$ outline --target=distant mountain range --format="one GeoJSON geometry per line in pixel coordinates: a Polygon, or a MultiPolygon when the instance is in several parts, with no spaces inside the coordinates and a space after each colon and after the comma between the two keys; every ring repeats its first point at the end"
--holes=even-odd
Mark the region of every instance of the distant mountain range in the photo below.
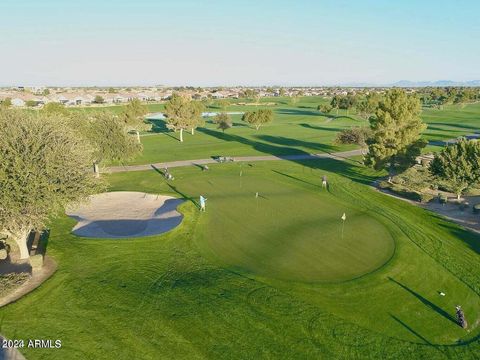
{"type": "Polygon", "coordinates": [[[480,80],[462,81],[441,80],[435,81],[416,81],[402,80],[394,83],[384,84],[379,84],[359,82],[355,83],[345,83],[336,86],[353,87],[404,87],[408,88],[419,87],[455,87],[453,86],[462,87],[480,87],[480,80]]]}
{"type": "Polygon", "coordinates": [[[462,86],[469,87],[475,87],[480,86],[480,80],[463,81],[463,82],[447,80],[431,81],[419,81],[417,82],[405,80],[401,80],[388,86],[403,87],[425,87],[429,86],[434,87],[462,86]]]}

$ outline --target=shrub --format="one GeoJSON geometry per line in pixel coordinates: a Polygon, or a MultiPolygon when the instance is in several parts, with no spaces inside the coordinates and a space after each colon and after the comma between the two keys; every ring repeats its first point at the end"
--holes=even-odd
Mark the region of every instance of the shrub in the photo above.
{"type": "Polygon", "coordinates": [[[480,204],[477,204],[473,206],[473,213],[478,214],[480,213],[480,204]]]}
{"type": "Polygon", "coordinates": [[[31,276],[27,273],[10,273],[12,274],[8,274],[0,276],[0,297],[5,295],[10,292],[17,287],[18,287],[28,280],[28,278],[31,276]]]}
{"type": "Polygon", "coordinates": [[[434,197],[432,194],[426,193],[421,193],[420,196],[420,202],[425,203],[427,203],[431,201],[434,197]]]}
{"type": "Polygon", "coordinates": [[[422,194],[418,192],[414,191],[410,191],[401,186],[395,185],[391,186],[391,191],[398,195],[407,199],[420,202],[422,199],[422,194]]]}
{"type": "Polygon", "coordinates": [[[387,181],[383,180],[378,183],[378,187],[381,189],[390,189],[392,185],[387,181]]]}

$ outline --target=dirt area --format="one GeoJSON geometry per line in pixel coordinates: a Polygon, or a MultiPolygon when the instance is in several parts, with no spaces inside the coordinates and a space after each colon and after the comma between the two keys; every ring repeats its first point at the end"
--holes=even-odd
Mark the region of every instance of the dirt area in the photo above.
{"type": "Polygon", "coordinates": [[[173,197],[136,192],[110,192],[92,196],[89,202],[67,210],[67,215],[79,221],[71,231],[76,235],[84,237],[105,238],[123,238],[147,236],[164,233],[174,228],[180,224],[183,217],[176,209],[184,201],[173,197]]]}
{"type": "Polygon", "coordinates": [[[480,214],[474,214],[472,210],[473,205],[480,203],[480,196],[463,196],[462,201],[466,202],[470,205],[462,211],[459,205],[456,201],[456,196],[450,193],[440,192],[448,197],[448,203],[442,205],[436,198],[427,203],[422,203],[403,198],[385,189],[380,189],[377,181],[373,185],[377,190],[385,194],[410,203],[411,204],[421,207],[436,213],[473,231],[480,233],[480,214]]]}
{"type": "Polygon", "coordinates": [[[437,213],[443,216],[477,232],[480,232],[480,214],[474,214],[472,210],[472,206],[476,204],[480,203],[480,196],[465,196],[464,200],[469,203],[468,207],[462,211],[459,205],[450,201],[446,204],[440,204],[436,199],[430,202],[425,204],[419,204],[420,206],[429,210],[437,213]]]}

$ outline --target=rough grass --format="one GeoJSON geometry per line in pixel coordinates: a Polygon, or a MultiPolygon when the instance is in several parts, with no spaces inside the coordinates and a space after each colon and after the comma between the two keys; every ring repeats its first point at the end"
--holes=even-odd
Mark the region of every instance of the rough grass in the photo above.
{"type": "MultiPolygon", "coordinates": [[[[161,236],[122,240],[82,239],[69,234],[75,222],[64,215],[52,224],[49,252],[60,263],[56,274],[32,294],[1,310],[1,332],[11,338],[62,338],[62,349],[23,349],[28,359],[176,359],[315,358],[355,359],[362,358],[389,359],[476,359],[480,357],[478,334],[480,288],[479,237],[429,212],[376,192],[366,185],[375,175],[351,163],[323,160],[299,163],[285,162],[256,163],[251,171],[244,167],[244,187],[250,177],[259,179],[259,183],[272,182],[272,198],[276,189],[291,189],[291,201],[285,209],[292,226],[298,221],[297,216],[320,213],[311,204],[328,200],[336,210],[339,203],[369,215],[389,231],[396,245],[393,258],[376,271],[350,281],[323,283],[292,281],[227,267],[212,252],[214,243],[237,241],[227,230],[212,232],[208,228],[221,218],[229,201],[232,213],[242,219],[246,210],[237,181],[238,164],[218,165],[203,173],[195,167],[174,170],[176,181],[169,186],[155,171],[111,175],[112,189],[174,194],[191,199],[180,207],[186,218],[181,226],[161,236]],[[457,303],[462,305],[471,328],[466,332],[454,323],[454,307],[457,303]],[[207,213],[200,214],[194,202],[200,193],[208,195],[214,194],[209,200],[207,213]],[[331,194],[321,194],[318,186],[322,174],[327,174],[332,185],[331,194]],[[306,206],[294,205],[295,193],[301,193],[306,206]],[[225,200],[219,197],[220,190],[224,192],[225,200]],[[234,183],[227,185],[229,175],[234,183]],[[439,296],[438,291],[446,293],[445,297],[439,296]]],[[[266,215],[249,217],[252,227],[261,227],[266,215]]],[[[307,268],[299,261],[299,268],[307,268]]]]}

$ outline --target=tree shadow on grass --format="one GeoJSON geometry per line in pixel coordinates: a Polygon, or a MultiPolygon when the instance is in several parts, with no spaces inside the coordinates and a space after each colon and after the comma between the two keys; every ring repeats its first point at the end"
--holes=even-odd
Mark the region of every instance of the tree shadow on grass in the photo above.
{"type": "Polygon", "coordinates": [[[152,164],[151,166],[153,170],[160,174],[165,181],[165,182],[170,189],[182,197],[184,200],[192,202],[197,208],[200,208],[199,204],[193,199],[193,197],[188,196],[184,193],[179,190],[178,189],[176,186],[174,186],[168,182],[165,178],[165,174],[162,171],[152,164]]]}
{"type": "Polygon", "coordinates": [[[299,108],[293,109],[282,108],[276,110],[276,113],[284,115],[288,115],[307,116],[323,116],[323,114],[310,108],[311,109],[304,109],[306,110],[300,109],[299,108]]]}
{"type": "Polygon", "coordinates": [[[306,123],[300,123],[299,126],[311,129],[324,131],[337,132],[338,132],[344,129],[336,127],[331,127],[317,126],[306,123]]]}
{"type": "MultiPolygon", "coordinates": [[[[281,136],[261,135],[254,135],[254,137],[265,142],[286,147],[290,147],[291,150],[293,146],[294,147],[302,147],[307,148],[326,153],[334,152],[337,149],[331,145],[313,142],[296,139],[281,136]]],[[[306,152],[303,153],[307,154],[306,152]]]]}
{"type": "Polygon", "coordinates": [[[312,169],[320,169],[329,172],[336,172],[355,182],[370,185],[379,176],[370,176],[363,174],[358,171],[362,165],[361,161],[345,158],[342,160],[327,158],[318,158],[304,159],[312,155],[305,151],[287,146],[299,146],[315,148],[317,151],[329,154],[336,150],[335,148],[329,145],[310,142],[283,137],[278,137],[267,135],[257,135],[258,138],[269,143],[253,141],[237,135],[223,133],[209,129],[203,128],[198,131],[225,141],[239,142],[246,145],[260,152],[280,157],[293,162],[312,169]],[[275,144],[285,145],[280,146],[275,144]]]}
{"type": "MultiPolygon", "coordinates": [[[[428,125],[428,129],[430,129],[435,128],[430,125],[446,126],[460,129],[465,129],[478,130],[479,128],[478,126],[459,123],[439,122],[428,122],[427,125],[428,125]]],[[[447,131],[449,129],[445,129],[440,127],[438,129],[443,131],[447,131]]]]}
{"type": "Polygon", "coordinates": [[[178,189],[177,187],[172,185],[169,183],[167,183],[167,186],[173,191],[179,195],[184,199],[191,202],[199,209],[200,209],[200,207],[199,203],[196,202],[193,197],[188,196],[184,193],[179,190],[178,189]]]}
{"type": "Polygon", "coordinates": [[[166,126],[166,122],[164,120],[158,119],[147,119],[148,122],[152,124],[152,127],[149,133],[155,133],[159,134],[160,133],[170,137],[178,141],[179,139],[170,133],[173,131],[171,130],[166,126]]]}
{"type": "Polygon", "coordinates": [[[431,215],[438,219],[437,225],[441,227],[446,229],[447,231],[458,239],[462,240],[465,244],[477,254],[480,254],[480,237],[478,234],[463,228],[449,221],[445,221],[445,219],[438,215],[431,215]]]}
{"type": "Polygon", "coordinates": [[[198,131],[224,141],[231,142],[237,142],[248,146],[258,151],[267,154],[276,155],[308,154],[301,150],[284,146],[278,146],[261,142],[251,140],[237,135],[220,132],[205,128],[199,128],[198,131]]]}
{"type": "Polygon", "coordinates": [[[429,308],[433,310],[448,320],[449,320],[455,324],[458,325],[458,324],[455,318],[447,312],[438,306],[411,289],[401,283],[390,277],[388,277],[389,280],[395,283],[411,294],[415,297],[421,302],[429,308]]]}
{"type": "Polygon", "coordinates": [[[434,346],[432,345],[434,345],[408,325],[397,317],[391,314],[389,315],[397,322],[410,332],[421,340],[426,344],[434,346]]]}
{"type": "Polygon", "coordinates": [[[297,177],[284,173],[276,170],[272,170],[272,172],[300,182],[313,186],[319,188],[321,188],[321,186],[312,182],[307,181],[297,177]]]}

